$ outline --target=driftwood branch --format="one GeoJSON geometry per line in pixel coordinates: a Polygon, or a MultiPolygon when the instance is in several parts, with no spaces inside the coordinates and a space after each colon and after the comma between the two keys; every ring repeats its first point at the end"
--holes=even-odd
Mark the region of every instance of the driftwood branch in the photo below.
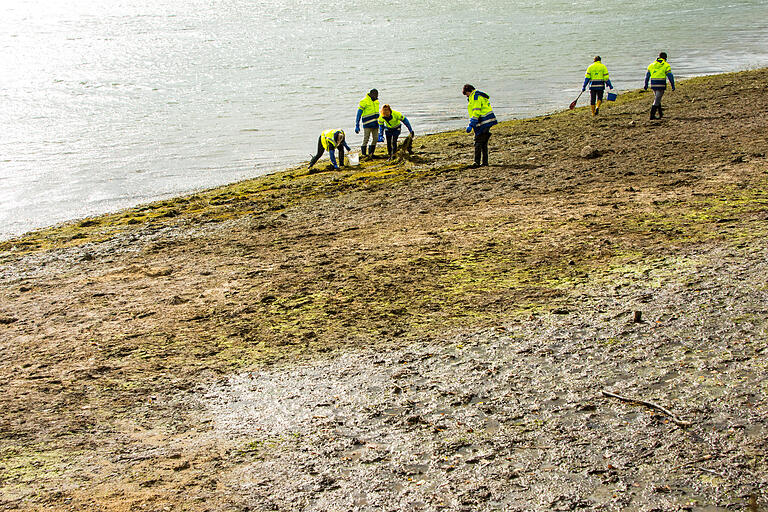
{"type": "Polygon", "coordinates": [[[693,423],[682,420],[669,410],[655,403],[642,400],[624,397],[605,390],[603,390],[602,394],[607,397],[615,398],[625,402],[639,404],[657,410],[670,417],[671,421],[677,425],[683,427],[689,427],[693,423]]]}

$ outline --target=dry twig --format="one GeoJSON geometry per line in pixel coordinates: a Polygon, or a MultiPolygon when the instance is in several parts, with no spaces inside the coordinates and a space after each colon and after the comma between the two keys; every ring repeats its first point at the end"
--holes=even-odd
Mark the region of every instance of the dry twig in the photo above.
{"type": "Polygon", "coordinates": [[[669,410],[655,403],[642,400],[624,397],[605,390],[601,391],[604,396],[616,398],[622,401],[643,405],[659,411],[669,416],[672,422],[681,427],[687,427],[692,425],[692,423],[680,419],[669,410]]]}
{"type": "Polygon", "coordinates": [[[728,476],[724,474],[707,468],[703,468],[699,467],[698,470],[712,474],[724,479],[728,476]]]}

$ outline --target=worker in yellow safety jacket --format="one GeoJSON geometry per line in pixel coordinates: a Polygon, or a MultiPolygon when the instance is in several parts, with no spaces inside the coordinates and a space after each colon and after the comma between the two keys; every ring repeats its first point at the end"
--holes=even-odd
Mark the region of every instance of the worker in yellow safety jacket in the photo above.
{"type": "Polygon", "coordinates": [[[609,78],[609,73],[607,68],[601,61],[601,56],[595,56],[592,64],[587,68],[583,85],[582,92],[586,90],[588,84],[590,88],[590,103],[592,115],[595,116],[599,114],[599,109],[603,100],[603,96],[606,84],[613,90],[613,86],[609,78]]]}
{"type": "Polygon", "coordinates": [[[362,119],[364,134],[361,149],[361,153],[364,157],[367,153],[370,158],[374,157],[377,140],[379,110],[378,89],[371,89],[369,93],[359,102],[356,119],[355,129],[355,133],[359,135],[360,129],[360,123],[362,119]]]}
{"type": "Polygon", "coordinates": [[[490,104],[489,97],[486,93],[476,90],[475,87],[469,84],[464,84],[462,92],[468,99],[468,113],[470,117],[469,124],[466,129],[467,134],[474,130],[474,163],[468,167],[475,168],[482,166],[488,166],[488,143],[491,135],[490,128],[498,123],[490,104]]]}
{"type": "Polygon", "coordinates": [[[379,141],[383,142],[383,135],[386,134],[387,150],[390,157],[397,151],[397,141],[401,131],[401,124],[405,124],[413,138],[414,132],[407,117],[400,112],[392,109],[387,103],[382,108],[378,118],[379,132],[379,141]]]}
{"type": "Polygon", "coordinates": [[[332,167],[336,169],[344,165],[344,150],[350,151],[350,149],[345,140],[345,135],[343,130],[339,129],[333,129],[322,132],[318,140],[317,154],[313,156],[308,167],[310,170],[327,149],[331,161],[332,167]],[[334,154],[337,150],[339,154],[339,162],[338,165],[334,154]]]}
{"type": "Polygon", "coordinates": [[[648,90],[649,80],[651,88],[654,93],[654,98],[650,114],[650,120],[657,119],[656,114],[658,111],[658,119],[663,118],[663,112],[661,102],[662,97],[666,89],[666,84],[668,79],[673,91],[675,90],[675,83],[671,68],[667,61],[667,53],[661,52],[658,58],[648,66],[645,80],[644,89],[648,90]]]}

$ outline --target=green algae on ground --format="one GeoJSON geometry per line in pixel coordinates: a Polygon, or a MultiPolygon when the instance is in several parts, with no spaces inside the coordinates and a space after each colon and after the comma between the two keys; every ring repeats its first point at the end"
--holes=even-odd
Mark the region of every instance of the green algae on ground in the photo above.
{"type": "MultiPolygon", "coordinates": [[[[671,244],[679,250],[718,239],[752,240],[765,235],[766,179],[747,185],[724,184],[713,192],[685,197],[638,198],[602,215],[581,211],[576,207],[562,207],[553,217],[512,217],[503,209],[483,217],[446,225],[437,232],[437,243],[422,246],[418,255],[390,258],[387,262],[349,259],[346,265],[328,265],[324,259],[309,259],[302,268],[291,270],[285,291],[274,291],[274,301],[259,300],[235,316],[215,308],[201,314],[201,321],[213,323],[212,330],[194,342],[189,335],[174,337],[177,348],[189,343],[212,348],[190,351],[200,357],[214,357],[240,365],[278,356],[284,346],[310,347],[335,346],[339,332],[356,339],[398,333],[413,339],[438,328],[463,328],[490,323],[501,314],[510,315],[557,309],[575,286],[623,273],[642,275],[671,244]],[[225,349],[219,341],[234,338],[225,349]]],[[[233,221],[243,217],[260,218],[257,228],[276,232],[275,214],[310,205],[321,199],[340,199],[347,195],[425,186],[442,179],[461,180],[461,167],[449,154],[457,148],[470,147],[471,137],[457,130],[418,138],[415,147],[430,158],[423,164],[370,161],[339,171],[310,174],[298,167],[272,175],[40,231],[0,244],[6,257],[97,242],[150,225],[158,226],[233,221]]],[[[528,161],[540,158],[547,141],[570,159],[573,152],[557,141],[581,141],[585,112],[579,109],[532,119],[501,122],[495,133],[528,161]]],[[[585,196],[591,192],[584,178],[595,173],[565,169],[578,177],[565,176],[566,187],[555,186],[529,192],[519,187],[516,200],[545,206],[550,199],[564,202],[583,186],[585,196]]],[[[177,351],[162,343],[169,332],[132,340],[143,348],[134,351],[134,357],[149,359],[177,351]]],[[[622,93],[612,109],[617,115],[648,99],[647,92],[622,93]]],[[[269,242],[276,252],[288,250],[296,241],[277,232],[269,242]]],[[[540,173],[542,165],[514,162],[508,168],[540,173]]],[[[701,78],[681,83],[680,94],[710,82],[701,78]]],[[[567,165],[584,166],[581,160],[565,160],[567,165]]],[[[363,242],[365,232],[355,236],[363,242]]]]}
{"type": "MultiPolygon", "coordinates": [[[[369,161],[361,163],[360,167],[347,168],[339,172],[310,175],[298,167],[274,174],[194,194],[190,196],[160,201],[119,212],[37,231],[0,243],[0,255],[11,252],[15,255],[100,242],[118,234],[149,224],[161,225],[177,221],[181,218],[190,217],[197,222],[230,220],[245,215],[254,215],[283,210],[321,195],[330,196],[363,187],[391,185],[398,182],[427,178],[441,172],[456,170],[459,166],[450,164],[442,168],[423,168],[369,161]]],[[[558,136],[549,129],[539,129],[542,120],[567,126],[582,122],[583,112],[577,109],[547,115],[541,118],[507,121],[499,125],[500,136],[507,138],[511,136],[522,139],[539,136],[558,136]]],[[[459,131],[451,131],[418,138],[416,148],[422,150],[433,145],[469,144],[466,134],[459,131]]],[[[734,81],[735,75],[694,78],[680,83],[680,91],[716,83],[720,85],[734,81]]],[[[646,92],[631,91],[620,94],[615,104],[620,107],[630,106],[648,98],[646,92]]],[[[756,72],[741,72],[746,77],[756,72]]]]}
{"type": "Polygon", "coordinates": [[[42,494],[43,483],[54,480],[66,469],[67,461],[79,454],[67,449],[52,449],[42,446],[9,445],[3,446],[0,452],[0,487],[9,494],[15,494],[31,484],[37,487],[42,494]]]}

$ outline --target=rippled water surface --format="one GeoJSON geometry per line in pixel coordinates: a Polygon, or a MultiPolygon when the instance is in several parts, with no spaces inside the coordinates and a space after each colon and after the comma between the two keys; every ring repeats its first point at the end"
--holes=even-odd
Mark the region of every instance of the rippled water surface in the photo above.
{"type": "MultiPolygon", "coordinates": [[[[579,91],[584,71],[594,54],[601,54],[617,88],[641,87],[645,68],[660,50],[667,50],[674,73],[680,77],[768,65],[768,1],[746,0],[565,1],[551,0],[452,2],[435,0],[322,2],[315,0],[248,1],[156,0],[5,0],[0,9],[0,238],[7,238],[27,230],[259,175],[307,158],[321,130],[338,126],[352,133],[357,102],[371,86],[380,89],[381,100],[406,113],[418,134],[464,127],[465,105],[460,86],[467,81],[490,93],[494,109],[501,118],[523,117],[565,107],[579,91]]],[[[360,137],[351,134],[351,146],[359,145],[360,137]]]]}

